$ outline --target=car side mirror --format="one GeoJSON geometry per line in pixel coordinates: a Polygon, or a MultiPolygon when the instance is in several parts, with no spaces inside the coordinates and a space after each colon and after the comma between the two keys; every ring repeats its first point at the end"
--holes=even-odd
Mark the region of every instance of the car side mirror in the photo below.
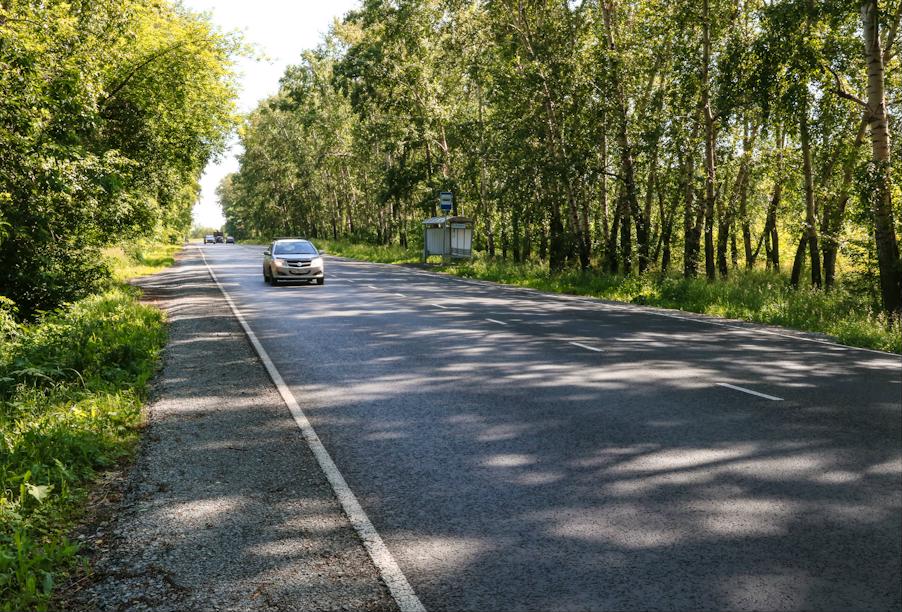
{"type": "Polygon", "coordinates": [[[319,256],[328,254],[327,251],[323,250],[319,250],[318,252],[319,256]]]}
{"type": "Polygon", "coordinates": [[[267,250],[263,252],[264,255],[269,256],[271,255],[271,252],[267,250]]]}

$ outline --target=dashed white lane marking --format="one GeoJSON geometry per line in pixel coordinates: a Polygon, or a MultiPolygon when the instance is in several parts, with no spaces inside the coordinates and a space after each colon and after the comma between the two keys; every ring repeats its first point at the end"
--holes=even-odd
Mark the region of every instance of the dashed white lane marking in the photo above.
{"type": "Polygon", "coordinates": [[[505,322],[490,318],[486,318],[485,320],[491,322],[502,325],[507,325],[507,323],[505,322]]]}
{"type": "Polygon", "coordinates": [[[349,520],[361,539],[369,555],[402,612],[425,612],[425,608],[413,590],[405,576],[340,472],[269,356],[230,296],[219,281],[202,252],[200,251],[209,274],[221,292],[264,365],[331,486],[349,520]]]}
{"type": "MultiPolygon", "coordinates": [[[[705,318],[696,318],[652,310],[630,304],[622,304],[606,303],[599,298],[589,298],[566,294],[551,294],[536,289],[503,284],[491,281],[471,281],[447,274],[411,269],[403,269],[406,273],[429,277],[447,283],[464,283],[488,289],[493,288],[513,292],[527,292],[532,296],[539,296],[545,299],[561,302],[577,302],[589,305],[594,308],[623,310],[634,313],[677,319],[703,325],[709,325],[742,331],[752,334],[765,334],[829,346],[838,351],[858,351],[874,353],[887,357],[898,358],[897,354],[878,350],[842,345],[832,341],[753,327],[754,324],[747,326],[715,321],[705,318]]],[[[399,267],[394,264],[377,264],[344,258],[338,258],[344,262],[379,266],[396,269],[399,267]]]]}
{"type": "Polygon", "coordinates": [[[449,309],[447,308],[449,307],[438,304],[432,303],[431,305],[438,308],[443,309],[449,309]]]}
{"type": "Polygon", "coordinates": [[[783,398],[765,394],[758,392],[745,388],[726,383],[716,383],[717,385],[763,398],[774,401],[783,401],[783,398]]]}
{"type": "Polygon", "coordinates": [[[600,348],[594,347],[584,344],[577,342],[570,341],[569,344],[585,349],[590,351],[599,352],[604,352],[604,350],[600,348]]]}
{"type": "Polygon", "coordinates": [[[406,298],[406,295],[399,293],[393,293],[393,295],[404,298],[406,298]]]}
{"type": "Polygon", "coordinates": [[[367,287],[372,289],[375,290],[379,290],[376,286],[370,285],[368,283],[367,287]]]}

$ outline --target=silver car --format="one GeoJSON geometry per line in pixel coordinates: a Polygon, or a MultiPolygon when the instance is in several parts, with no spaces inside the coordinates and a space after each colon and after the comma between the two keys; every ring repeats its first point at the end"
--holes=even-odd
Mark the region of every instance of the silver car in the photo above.
{"type": "Polygon", "coordinates": [[[274,241],[264,253],[263,268],[264,281],[275,286],[282,281],[315,281],[319,286],[325,283],[324,265],[321,254],[309,240],[299,239],[280,239],[274,241]]]}

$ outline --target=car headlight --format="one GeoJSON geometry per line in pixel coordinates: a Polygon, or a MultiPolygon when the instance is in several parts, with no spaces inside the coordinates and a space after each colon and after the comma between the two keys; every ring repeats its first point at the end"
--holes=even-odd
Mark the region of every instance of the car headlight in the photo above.
{"type": "Polygon", "coordinates": [[[323,260],[321,257],[317,257],[311,260],[311,266],[316,267],[322,267],[323,265],[323,260]]]}
{"type": "Polygon", "coordinates": [[[276,266],[281,267],[285,266],[285,260],[276,258],[273,261],[276,266]]]}

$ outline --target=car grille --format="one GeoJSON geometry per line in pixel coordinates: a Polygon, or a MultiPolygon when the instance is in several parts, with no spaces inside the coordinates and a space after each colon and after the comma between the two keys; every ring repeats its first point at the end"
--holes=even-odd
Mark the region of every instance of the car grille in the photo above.
{"type": "Polygon", "coordinates": [[[310,267],[310,261],[288,261],[287,264],[290,267],[295,268],[299,268],[310,267]]]}

